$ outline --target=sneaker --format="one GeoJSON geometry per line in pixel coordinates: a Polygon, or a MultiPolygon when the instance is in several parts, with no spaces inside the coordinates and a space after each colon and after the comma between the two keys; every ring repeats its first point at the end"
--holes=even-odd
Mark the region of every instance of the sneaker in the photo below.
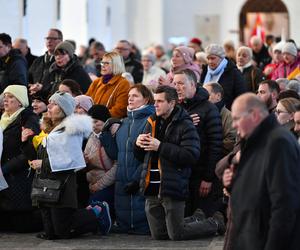
{"type": "Polygon", "coordinates": [[[224,217],[222,213],[218,211],[217,212],[216,211],[212,217],[214,221],[217,225],[217,233],[220,235],[224,235],[226,231],[226,225],[225,227],[224,217]]]}
{"type": "Polygon", "coordinates": [[[198,208],[197,208],[193,214],[194,215],[184,218],[184,222],[188,224],[189,223],[191,223],[197,221],[201,221],[205,219],[206,217],[202,209],[198,208]]]}
{"type": "Polygon", "coordinates": [[[197,208],[193,214],[193,216],[197,219],[195,220],[201,221],[205,219],[206,217],[202,209],[198,208],[197,208]]]}
{"type": "Polygon", "coordinates": [[[112,223],[111,220],[109,208],[109,206],[107,202],[103,201],[104,202],[100,202],[97,204],[100,208],[101,206],[101,211],[99,216],[98,219],[100,228],[100,232],[104,235],[108,234],[111,228],[112,223]]]}

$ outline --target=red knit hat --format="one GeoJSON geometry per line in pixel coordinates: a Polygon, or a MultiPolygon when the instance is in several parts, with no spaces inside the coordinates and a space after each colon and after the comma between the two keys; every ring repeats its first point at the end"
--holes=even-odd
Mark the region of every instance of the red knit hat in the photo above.
{"type": "Polygon", "coordinates": [[[190,43],[194,43],[199,45],[200,47],[202,43],[202,41],[198,38],[192,38],[190,41],[190,43]]]}

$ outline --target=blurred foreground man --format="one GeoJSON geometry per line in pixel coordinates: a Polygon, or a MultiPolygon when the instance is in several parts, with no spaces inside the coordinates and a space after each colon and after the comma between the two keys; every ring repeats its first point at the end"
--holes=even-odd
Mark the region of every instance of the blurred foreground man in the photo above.
{"type": "Polygon", "coordinates": [[[274,114],[269,115],[268,109],[265,105],[258,97],[253,94],[247,93],[237,98],[234,102],[232,108],[233,127],[235,127],[239,135],[243,141],[241,145],[241,157],[234,176],[232,180],[231,200],[233,228],[230,234],[232,241],[232,245],[231,249],[246,250],[278,250],[299,249],[300,243],[300,185],[300,168],[299,164],[300,160],[300,151],[299,146],[294,136],[278,124],[274,114]]]}

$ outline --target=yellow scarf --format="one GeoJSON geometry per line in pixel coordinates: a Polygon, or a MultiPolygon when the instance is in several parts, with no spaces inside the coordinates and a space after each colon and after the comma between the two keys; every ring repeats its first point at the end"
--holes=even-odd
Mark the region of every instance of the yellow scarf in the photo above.
{"type": "Polygon", "coordinates": [[[1,126],[2,130],[4,130],[12,123],[16,120],[18,116],[18,115],[26,108],[22,107],[21,108],[16,111],[16,112],[9,116],[6,112],[3,113],[1,117],[0,124],[0,128],[1,126]]]}
{"type": "Polygon", "coordinates": [[[33,137],[32,142],[35,149],[36,151],[38,147],[42,142],[43,140],[48,134],[43,131],[41,131],[40,134],[33,137]]]}

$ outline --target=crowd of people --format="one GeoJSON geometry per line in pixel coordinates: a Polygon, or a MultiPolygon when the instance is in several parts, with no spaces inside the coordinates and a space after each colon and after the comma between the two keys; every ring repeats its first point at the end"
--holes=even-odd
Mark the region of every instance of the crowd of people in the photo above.
{"type": "Polygon", "coordinates": [[[81,46],[77,56],[74,40],[64,40],[62,31],[53,28],[49,30],[45,38],[46,52],[38,57],[32,55],[26,39],[18,38],[13,42],[7,33],[0,33],[0,86],[1,98],[0,142],[2,151],[0,181],[0,231],[38,232],[37,237],[48,240],[73,238],[86,233],[120,233],[144,235],[150,234],[153,239],[187,240],[226,233],[224,249],[298,249],[300,228],[300,56],[295,41],[276,41],[267,45],[259,36],[253,36],[249,44],[236,48],[231,40],[222,44],[209,44],[204,50],[200,39],[193,37],[187,45],[179,45],[166,52],[162,45],[151,45],[140,52],[135,45],[126,40],[119,40],[112,51],[107,51],[100,41],[90,41],[89,47],[81,46]]]}

